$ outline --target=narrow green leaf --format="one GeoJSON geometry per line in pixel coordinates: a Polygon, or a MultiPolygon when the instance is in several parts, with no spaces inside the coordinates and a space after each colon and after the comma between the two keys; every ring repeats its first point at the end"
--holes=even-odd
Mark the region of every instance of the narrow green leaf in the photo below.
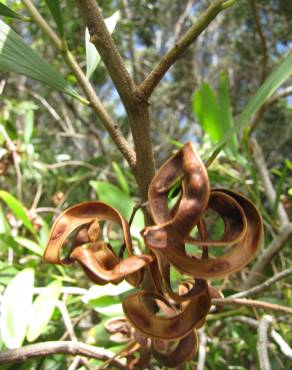
{"type": "Polygon", "coordinates": [[[24,141],[27,145],[30,141],[33,133],[34,123],[34,111],[31,109],[26,112],[24,123],[24,141]]]}
{"type": "Polygon", "coordinates": [[[39,256],[42,256],[43,254],[43,250],[38,244],[34,242],[29,239],[22,237],[18,236],[14,237],[14,238],[17,243],[23,247],[36,254],[39,256]]]}
{"type": "Polygon", "coordinates": [[[24,21],[29,21],[32,19],[30,18],[17,13],[2,3],[0,3],[0,15],[6,16],[6,17],[18,19],[24,21]]]}
{"type": "Polygon", "coordinates": [[[86,100],[81,97],[69,84],[66,80],[47,63],[33,50],[23,42],[19,36],[7,25],[0,19],[0,70],[13,72],[24,75],[33,79],[41,82],[73,97],[86,104],[86,100]]]}
{"type": "Polygon", "coordinates": [[[62,286],[61,282],[56,280],[51,283],[46,287],[45,291],[40,294],[35,300],[32,306],[30,318],[28,327],[27,336],[27,341],[31,342],[38,338],[42,334],[46,328],[53,314],[55,307],[55,303],[58,299],[60,295],[62,286]]]}
{"type": "MultiPolygon", "coordinates": [[[[89,181],[90,185],[94,188],[97,194],[99,199],[115,208],[129,221],[133,208],[135,204],[133,200],[126,194],[117,187],[111,184],[106,182],[96,181],[89,181]]],[[[141,238],[140,234],[140,230],[144,227],[144,219],[142,211],[138,210],[135,216],[131,229],[132,235],[137,238],[141,238]]]]}
{"type": "Polygon", "coordinates": [[[121,190],[122,190],[126,193],[125,194],[129,195],[129,189],[127,181],[121,169],[121,168],[116,162],[112,162],[112,165],[118,179],[121,190]]]}
{"type": "Polygon", "coordinates": [[[209,135],[213,142],[218,142],[221,137],[220,123],[219,116],[219,107],[214,93],[210,86],[204,81],[200,86],[198,90],[194,94],[192,103],[193,111],[197,118],[200,124],[203,128],[205,132],[209,135]]]}
{"type": "MultiPolygon", "coordinates": [[[[221,135],[220,140],[233,126],[233,118],[231,112],[231,107],[229,93],[229,87],[228,74],[224,71],[220,76],[219,87],[219,91],[220,121],[220,125],[221,135]]],[[[236,135],[233,135],[228,143],[229,146],[234,156],[237,156],[238,150],[238,145],[236,135]]]]}
{"type": "MultiPolygon", "coordinates": [[[[90,41],[90,35],[88,30],[86,27],[85,32],[85,37],[86,59],[86,77],[89,79],[92,75],[95,70],[101,59],[100,56],[95,47],[90,41]]],[[[112,16],[104,20],[110,34],[113,32],[120,17],[120,15],[119,11],[116,11],[112,16]]]]}
{"type": "Polygon", "coordinates": [[[11,231],[11,229],[7,220],[4,212],[1,206],[0,208],[0,234],[3,234],[10,235],[11,231]]]}
{"type": "Polygon", "coordinates": [[[90,300],[95,300],[104,296],[117,296],[130,290],[134,288],[133,287],[125,281],[124,281],[118,285],[108,284],[104,286],[97,286],[99,285],[92,286],[82,298],[82,301],[87,304],[90,300]]]}
{"type": "Polygon", "coordinates": [[[25,337],[28,323],[30,316],[30,312],[32,304],[34,277],[34,269],[25,269],[18,273],[9,283],[4,293],[2,301],[0,324],[2,340],[9,349],[20,348],[25,337]]]}
{"type": "Polygon", "coordinates": [[[16,217],[21,221],[26,228],[34,234],[36,233],[36,232],[29,218],[25,209],[21,203],[13,196],[6,191],[2,190],[0,192],[0,197],[7,205],[15,216],[16,217]]]}
{"type": "Polygon", "coordinates": [[[45,0],[46,3],[54,19],[61,37],[63,38],[64,36],[64,32],[63,23],[62,14],[60,6],[59,0],[45,0]]]}
{"type": "Polygon", "coordinates": [[[266,103],[266,102],[278,88],[284,82],[291,76],[292,72],[292,52],[289,52],[287,56],[281,62],[268,77],[247,104],[244,109],[236,120],[234,125],[226,134],[220,142],[216,145],[214,150],[207,162],[207,166],[213,161],[233,135],[238,132],[239,129],[243,127],[250,122],[251,119],[261,106],[266,103]]]}

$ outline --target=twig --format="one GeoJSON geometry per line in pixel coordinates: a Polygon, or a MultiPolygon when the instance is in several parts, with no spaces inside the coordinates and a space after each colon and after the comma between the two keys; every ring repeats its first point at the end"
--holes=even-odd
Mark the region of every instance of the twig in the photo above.
{"type": "MultiPolygon", "coordinates": [[[[276,197],[276,192],[270,178],[266,163],[264,157],[262,150],[259,145],[255,139],[251,139],[253,155],[254,160],[258,169],[259,174],[262,180],[266,195],[271,209],[273,209],[275,203],[276,197]]],[[[283,226],[289,223],[289,218],[285,210],[285,209],[280,202],[278,206],[277,212],[281,226],[283,226]]]]}
{"type": "Polygon", "coordinates": [[[292,350],[291,348],[278,332],[277,333],[274,329],[272,330],[271,331],[271,336],[278,345],[280,348],[282,352],[287,358],[292,359],[292,350]]]}
{"type": "Polygon", "coordinates": [[[182,27],[185,21],[191,10],[193,4],[193,0],[188,0],[184,10],[180,16],[174,28],[174,32],[173,41],[174,45],[176,43],[181,33],[182,27]]]}
{"type": "Polygon", "coordinates": [[[265,290],[269,288],[270,286],[278,281],[283,279],[290,275],[292,275],[292,268],[289,268],[277,274],[271,278],[266,280],[265,282],[254,287],[240,292],[233,295],[229,297],[236,298],[241,298],[256,294],[265,290]]]}
{"type": "MultiPolygon", "coordinates": [[[[276,342],[279,347],[281,351],[287,358],[292,359],[292,350],[285,340],[283,338],[275,329],[271,329],[270,334],[270,335],[275,342],[276,342]]],[[[227,320],[230,321],[237,321],[250,326],[256,329],[257,329],[259,325],[258,321],[252,318],[244,316],[236,316],[232,317],[228,317],[227,320]]]]}
{"type": "Polygon", "coordinates": [[[134,150],[129,145],[127,141],[118,127],[118,125],[110,116],[100,100],[72,54],[69,50],[64,50],[63,43],[38,11],[31,1],[32,0],[23,0],[23,2],[33,19],[40,28],[49,38],[58,50],[62,53],[64,60],[72,71],[89,101],[94,111],[101,121],[104,127],[109,134],[116,145],[128,162],[131,167],[135,167],[136,161],[136,156],[134,150]]]}
{"type": "Polygon", "coordinates": [[[286,241],[292,234],[292,223],[289,223],[281,228],[278,234],[267,247],[263,251],[260,255],[257,261],[253,266],[250,272],[251,272],[249,276],[246,280],[243,287],[245,289],[249,288],[256,284],[258,280],[258,276],[263,272],[265,268],[276,254],[280,251],[286,241]]]}
{"type": "Polygon", "coordinates": [[[56,306],[59,310],[61,314],[67,331],[72,342],[77,342],[77,338],[74,332],[74,329],[72,324],[71,319],[66,306],[62,301],[57,300],[55,304],[56,306]]]}
{"type": "Polygon", "coordinates": [[[261,24],[260,19],[258,12],[258,7],[256,1],[257,0],[251,0],[251,5],[255,21],[257,31],[260,41],[262,52],[262,59],[261,66],[262,70],[261,77],[261,81],[262,83],[265,79],[267,70],[268,54],[266,42],[265,38],[261,24]]]}
{"type": "Polygon", "coordinates": [[[0,131],[2,134],[5,140],[7,148],[10,152],[12,156],[15,169],[16,176],[17,182],[16,186],[17,190],[17,196],[20,201],[22,201],[22,174],[20,168],[20,156],[14,143],[10,138],[4,127],[5,126],[0,126],[0,131]]]}
{"type": "MultiPolygon", "coordinates": [[[[32,358],[51,355],[58,354],[68,354],[76,356],[77,355],[85,356],[90,358],[94,358],[101,361],[106,361],[110,358],[114,357],[116,355],[110,351],[103,348],[97,347],[79,342],[63,341],[53,341],[51,342],[46,342],[29,345],[23,347],[18,349],[14,349],[0,352],[0,365],[8,364],[11,363],[24,362],[32,358]]],[[[115,360],[111,363],[119,369],[126,370],[127,368],[122,360],[115,360]]]]}
{"type": "Polygon", "coordinates": [[[202,329],[198,331],[200,341],[199,344],[199,348],[198,357],[197,370],[203,370],[205,369],[206,351],[207,340],[207,336],[204,330],[202,329]]]}
{"type": "MultiPolygon", "coordinates": [[[[155,169],[154,158],[150,133],[150,123],[147,100],[143,99],[136,91],[136,86],[126,69],[122,58],[102,18],[97,4],[95,0],[76,0],[77,3],[85,20],[91,36],[91,41],[97,49],[116,87],[127,112],[129,122],[135,146],[136,158],[135,166],[132,167],[139,189],[142,202],[147,200],[148,194],[148,187],[154,175],[155,169]]],[[[150,215],[145,213],[147,225],[152,222],[150,215]]]]}
{"type": "Polygon", "coordinates": [[[138,88],[138,94],[144,99],[148,99],[151,95],[158,84],[168,70],[186,50],[190,46],[215,18],[221,11],[228,6],[223,6],[228,3],[223,0],[216,0],[211,3],[208,9],[204,12],[196,22],[174,46],[165,54],[154,68],[138,88]]]}
{"type": "Polygon", "coordinates": [[[281,312],[288,314],[292,314],[292,308],[276,304],[269,303],[267,302],[248,299],[242,298],[215,298],[217,299],[212,299],[212,304],[216,305],[220,304],[221,305],[244,306],[250,307],[261,308],[267,310],[269,310],[281,312]]]}
{"type": "Polygon", "coordinates": [[[273,320],[272,316],[268,315],[264,315],[260,321],[258,328],[258,335],[257,348],[259,360],[260,368],[262,370],[271,370],[271,367],[268,355],[268,330],[270,325],[273,321],[273,320]]]}

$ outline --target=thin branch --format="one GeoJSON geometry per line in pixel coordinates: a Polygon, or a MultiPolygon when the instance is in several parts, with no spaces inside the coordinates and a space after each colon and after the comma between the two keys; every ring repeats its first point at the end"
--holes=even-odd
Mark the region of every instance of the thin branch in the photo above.
{"type": "Polygon", "coordinates": [[[86,20],[86,23],[91,37],[90,40],[95,46],[99,53],[116,87],[124,106],[129,110],[133,104],[133,93],[135,85],[126,68],[123,60],[107,28],[99,10],[96,0],[76,0],[78,6],[83,16],[86,20]]]}
{"type": "Polygon", "coordinates": [[[240,306],[244,306],[256,308],[262,308],[262,309],[275,311],[282,312],[288,314],[292,314],[292,308],[276,304],[269,303],[267,302],[248,299],[242,298],[215,298],[217,299],[212,299],[212,304],[217,305],[225,305],[240,306]]]}
{"type": "Polygon", "coordinates": [[[55,305],[59,310],[62,316],[63,321],[70,339],[71,339],[72,342],[77,342],[77,338],[75,334],[74,330],[69,313],[65,304],[61,301],[57,300],[55,304],[55,305]]]}
{"type": "Polygon", "coordinates": [[[264,113],[274,104],[279,100],[292,94],[292,85],[287,87],[279,90],[279,92],[274,94],[266,103],[262,105],[262,106],[254,116],[248,125],[249,127],[249,136],[251,136],[251,135],[257,126],[261,119],[264,113]]]}
{"type": "MultiPolygon", "coordinates": [[[[178,59],[186,50],[199,36],[208,26],[216,17],[219,13],[229,5],[225,0],[216,0],[211,2],[211,4],[208,8],[199,18],[196,22],[176,44],[162,57],[158,63],[138,88],[137,92],[142,99],[146,100],[149,98],[160,81],[169,69],[178,59]]],[[[229,4],[233,6],[233,2],[229,4]]]]}
{"type": "Polygon", "coordinates": [[[197,366],[197,370],[204,370],[205,368],[206,353],[207,337],[205,330],[201,329],[200,329],[198,333],[200,341],[199,341],[198,360],[197,366]]]}
{"type": "MultiPolygon", "coordinates": [[[[46,342],[29,345],[23,347],[18,349],[13,349],[5,351],[0,351],[0,365],[8,364],[10,363],[25,362],[29,359],[37,357],[59,354],[79,355],[84,356],[102,361],[106,361],[110,358],[114,357],[115,353],[112,352],[103,348],[97,347],[79,342],[63,341],[53,341],[51,342],[46,342]]],[[[119,369],[125,370],[127,369],[123,361],[115,359],[112,363],[119,369]]]]}
{"type": "MultiPolygon", "coordinates": [[[[271,329],[270,334],[271,338],[276,342],[279,347],[281,351],[287,358],[292,359],[292,350],[285,340],[284,339],[275,329],[271,329]]],[[[244,316],[234,316],[232,317],[228,317],[227,320],[230,321],[237,321],[244,324],[248,325],[256,329],[258,329],[259,324],[258,321],[252,318],[244,316]]]]}
{"type": "Polygon", "coordinates": [[[118,127],[118,125],[110,116],[100,100],[72,54],[68,49],[64,50],[62,42],[38,11],[31,1],[32,0],[23,0],[23,2],[35,22],[48,37],[55,46],[62,54],[64,60],[72,71],[96,114],[99,118],[107,132],[109,133],[112,139],[131,167],[135,167],[136,161],[136,156],[134,150],[129,145],[127,141],[118,127]]]}
{"type": "Polygon", "coordinates": [[[263,370],[271,370],[271,367],[268,355],[268,331],[269,327],[273,321],[273,320],[272,316],[268,315],[264,315],[260,321],[258,328],[258,334],[257,349],[259,360],[260,369],[263,370]]]}
{"type": "Polygon", "coordinates": [[[179,38],[180,36],[183,25],[191,10],[193,4],[193,0],[188,0],[188,1],[183,12],[182,13],[179,18],[175,25],[174,30],[173,43],[175,44],[179,38]]]}
{"type": "MultiPolygon", "coordinates": [[[[275,203],[276,197],[276,192],[269,176],[269,174],[263,153],[261,148],[255,139],[252,139],[251,141],[254,160],[258,169],[258,172],[262,180],[266,195],[271,209],[273,209],[275,203]]],[[[277,212],[281,225],[283,226],[289,223],[289,218],[285,209],[280,202],[278,206],[277,212]]]]}
{"type": "Polygon", "coordinates": [[[261,24],[256,0],[251,0],[251,4],[252,10],[254,17],[257,31],[260,41],[262,52],[262,59],[261,66],[262,70],[261,75],[261,83],[265,80],[267,72],[268,52],[265,38],[261,24]]]}
{"type": "Polygon", "coordinates": [[[273,284],[280,280],[284,279],[288,276],[292,275],[292,268],[289,268],[277,274],[271,278],[266,280],[265,282],[254,287],[240,292],[233,295],[229,297],[236,298],[243,298],[252,295],[262,292],[266,290],[273,284]]]}
{"type": "Polygon", "coordinates": [[[275,255],[281,250],[285,243],[292,234],[292,223],[291,223],[284,226],[279,230],[278,234],[272,241],[263,251],[260,255],[256,262],[253,266],[250,272],[251,272],[249,276],[246,280],[244,284],[244,289],[248,289],[257,283],[259,277],[275,255]]]}

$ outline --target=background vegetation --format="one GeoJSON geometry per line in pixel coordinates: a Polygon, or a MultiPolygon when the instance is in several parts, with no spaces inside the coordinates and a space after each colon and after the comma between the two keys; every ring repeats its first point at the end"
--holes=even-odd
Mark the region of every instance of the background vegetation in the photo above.
{"type": "MultiPolygon", "coordinates": [[[[199,355],[185,368],[212,369],[267,369],[259,360],[257,347],[263,326],[272,317],[270,336],[265,342],[269,350],[269,366],[273,369],[291,369],[292,322],[288,307],[292,304],[291,283],[292,185],[291,132],[292,128],[291,93],[291,57],[292,3],[287,0],[251,0],[237,3],[219,14],[204,32],[178,59],[176,63],[165,75],[149,99],[150,133],[157,167],[184,142],[191,140],[205,161],[235,121],[242,128],[228,138],[226,147],[208,169],[211,185],[234,189],[246,195],[256,203],[264,219],[265,238],[259,257],[242,272],[215,283],[226,297],[245,290],[275,276],[278,281],[257,292],[243,295],[264,302],[285,306],[287,310],[226,305],[221,312],[212,312],[200,333],[201,345],[199,355]],[[284,61],[282,79],[274,75],[274,91],[261,98],[260,105],[244,117],[240,115],[256,93],[267,77],[284,61]],[[238,117],[245,118],[244,126],[238,117]]],[[[67,268],[45,265],[41,259],[53,219],[64,209],[78,202],[99,199],[114,205],[128,220],[135,204],[146,200],[140,182],[140,190],[127,161],[116,147],[95,111],[84,102],[84,93],[76,76],[65,62],[66,58],[33,19],[16,19],[2,15],[2,19],[65,80],[60,90],[16,73],[27,52],[18,45],[11,51],[0,43],[0,231],[1,351],[34,343],[59,340],[77,341],[108,349],[102,360],[122,350],[127,344],[109,334],[103,326],[110,318],[122,315],[120,300],[130,288],[126,285],[99,287],[88,282],[82,271],[72,266],[67,268]],[[3,57],[12,51],[12,59],[7,67],[3,57]]],[[[127,69],[137,84],[142,82],[161,58],[197,20],[210,3],[206,1],[126,0],[97,1],[104,19],[114,15],[108,22],[127,69]]],[[[90,79],[91,84],[128,143],[134,146],[129,117],[105,66],[100,60],[90,76],[90,64],[96,56],[85,39],[85,25],[75,1],[60,2],[62,21],[58,20],[48,1],[37,0],[34,4],[50,26],[67,44],[77,62],[90,79]]],[[[23,364],[1,365],[2,369],[96,369],[103,361],[57,354],[51,356],[29,359],[23,364]]],[[[7,1],[1,2],[20,15],[30,18],[29,1],[7,1]]],[[[143,216],[140,210],[132,223],[136,246],[140,246],[139,229],[143,227],[143,216]]],[[[210,215],[211,229],[217,236],[223,227],[214,215],[210,215]]],[[[152,368],[160,368],[153,361],[152,368]]]]}

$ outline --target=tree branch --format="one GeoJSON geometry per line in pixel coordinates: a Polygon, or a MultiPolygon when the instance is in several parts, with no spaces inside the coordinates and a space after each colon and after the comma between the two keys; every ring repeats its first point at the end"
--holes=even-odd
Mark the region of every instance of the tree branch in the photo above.
{"type": "Polygon", "coordinates": [[[165,54],[154,68],[142,83],[138,86],[137,92],[141,99],[146,100],[150,97],[153,92],[155,88],[168,70],[178,59],[186,50],[198,37],[216,17],[222,10],[231,5],[233,5],[233,1],[227,4],[226,0],[216,0],[211,2],[211,4],[208,8],[199,18],[196,22],[176,44],[165,54]]]}
{"type": "Polygon", "coordinates": [[[136,155],[119,129],[117,124],[110,116],[100,100],[72,54],[68,49],[64,50],[62,42],[38,11],[30,0],[22,0],[27,9],[30,13],[33,20],[48,37],[55,46],[62,54],[64,60],[71,70],[89,101],[91,106],[100,120],[106,130],[110,135],[112,139],[131,167],[135,167],[136,163],[136,155]]]}
{"type": "Polygon", "coordinates": [[[95,46],[99,53],[107,69],[124,105],[127,110],[131,110],[134,103],[133,98],[133,93],[135,86],[134,82],[127,71],[123,60],[107,28],[101,15],[96,0],[76,0],[78,6],[85,20],[91,37],[90,40],[95,46]]]}
{"type": "Polygon", "coordinates": [[[256,0],[251,0],[251,6],[253,13],[256,25],[257,32],[259,37],[262,51],[262,58],[261,69],[262,67],[261,76],[261,83],[265,80],[267,72],[267,68],[268,56],[266,42],[265,38],[261,24],[259,15],[258,10],[258,8],[256,0]]]}
{"type": "MultiPolygon", "coordinates": [[[[42,356],[46,356],[56,354],[69,354],[74,356],[79,355],[97,359],[102,361],[106,361],[110,358],[114,357],[116,355],[114,353],[106,349],[93,346],[85,344],[80,342],[62,341],[51,341],[53,342],[35,343],[37,344],[28,345],[18,349],[13,349],[5,351],[0,352],[0,365],[8,364],[11,363],[24,362],[29,359],[42,356]]],[[[121,360],[114,359],[111,363],[119,369],[127,370],[127,368],[121,360]]]]}
{"type": "Polygon", "coordinates": [[[254,285],[258,280],[258,278],[272,259],[280,250],[283,246],[287,239],[291,236],[292,232],[292,223],[291,223],[284,226],[280,229],[278,234],[267,247],[263,251],[258,258],[256,263],[252,267],[250,275],[246,280],[244,285],[244,289],[247,289],[254,285]]]}
{"type": "Polygon", "coordinates": [[[270,286],[278,281],[283,279],[290,275],[292,275],[292,268],[289,268],[277,274],[271,278],[266,280],[265,282],[254,287],[240,292],[236,294],[234,294],[229,298],[242,298],[259,293],[268,289],[270,286]]]}
{"type": "Polygon", "coordinates": [[[267,310],[271,310],[281,312],[288,314],[292,314],[292,308],[276,304],[269,303],[267,302],[248,299],[242,298],[243,299],[237,298],[215,298],[217,299],[212,299],[212,304],[217,305],[225,305],[240,306],[244,306],[257,308],[261,308],[267,310]]]}
{"type": "MultiPolygon", "coordinates": [[[[259,174],[262,180],[265,191],[265,193],[271,209],[273,209],[275,203],[276,197],[276,192],[271,181],[263,153],[261,148],[255,139],[252,139],[251,141],[253,156],[255,162],[258,169],[259,174]]],[[[279,203],[277,211],[280,223],[283,226],[289,224],[289,218],[283,205],[279,203]]]]}
{"type": "Polygon", "coordinates": [[[269,361],[268,352],[268,331],[269,327],[273,321],[273,320],[272,316],[268,315],[264,315],[260,321],[258,328],[258,333],[257,350],[259,359],[260,369],[263,370],[271,370],[271,366],[269,361]]]}

